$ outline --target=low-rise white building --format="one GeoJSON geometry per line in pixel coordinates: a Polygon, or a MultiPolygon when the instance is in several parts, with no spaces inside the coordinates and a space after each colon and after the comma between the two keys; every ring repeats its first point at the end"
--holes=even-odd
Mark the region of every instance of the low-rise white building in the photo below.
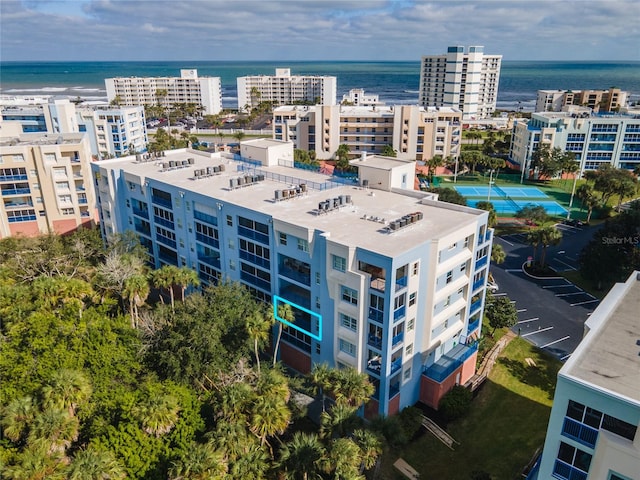
{"type": "Polygon", "coordinates": [[[238,109],[242,111],[254,107],[263,100],[273,102],[277,105],[286,105],[296,103],[335,105],[337,93],[337,78],[332,76],[291,75],[290,68],[276,68],[274,76],[262,75],[237,77],[238,109]]]}
{"type": "Polygon", "coordinates": [[[295,148],[315,152],[318,159],[332,159],[340,144],[346,144],[352,157],[359,157],[362,153],[381,154],[386,146],[392,146],[396,152],[397,158],[423,161],[439,155],[456,159],[460,155],[461,125],[462,114],[458,109],[433,107],[427,108],[407,105],[395,106],[349,106],[337,105],[297,106],[291,105],[274,108],[272,125],[274,139],[289,140],[295,144],[295,148]]]}
{"type": "Polygon", "coordinates": [[[538,112],[560,112],[568,106],[574,105],[587,107],[597,112],[599,111],[608,112],[619,110],[627,105],[628,92],[613,87],[607,90],[538,90],[535,111],[538,112]]]}
{"type": "Polygon", "coordinates": [[[220,77],[199,77],[196,69],[180,69],[180,77],[118,77],[104,79],[109,103],[115,100],[121,105],[132,106],[154,105],[159,104],[163,106],[173,106],[177,104],[195,104],[201,106],[203,114],[218,114],[222,109],[222,90],[220,77]]]}

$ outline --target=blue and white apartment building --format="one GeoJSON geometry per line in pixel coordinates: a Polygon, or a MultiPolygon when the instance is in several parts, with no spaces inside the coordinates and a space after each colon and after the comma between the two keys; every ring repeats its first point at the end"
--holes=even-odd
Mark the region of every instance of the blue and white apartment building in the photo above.
{"type": "Polygon", "coordinates": [[[243,283],[256,297],[276,305],[292,304],[296,319],[284,328],[279,353],[282,362],[305,374],[318,362],[340,367],[350,366],[367,373],[377,389],[364,415],[392,414],[420,400],[436,408],[442,395],[456,384],[465,384],[474,374],[493,230],[487,228],[487,212],[437,201],[434,195],[414,190],[415,162],[371,155],[352,162],[359,170],[359,183],[338,183],[329,175],[283,166],[293,164],[293,143],[261,138],[241,143],[241,157],[223,153],[209,153],[185,149],[164,152],[160,157],[146,155],[101,161],[92,165],[103,236],[133,230],[150,252],[156,267],[169,264],[194,268],[205,284],[214,284],[221,278],[243,283]]]}
{"type": "Polygon", "coordinates": [[[585,336],[575,351],[558,373],[557,385],[543,452],[537,477],[540,480],[554,479],[573,480],[640,480],[640,384],[640,272],[634,272],[625,283],[616,284],[585,323],[585,336]]]}

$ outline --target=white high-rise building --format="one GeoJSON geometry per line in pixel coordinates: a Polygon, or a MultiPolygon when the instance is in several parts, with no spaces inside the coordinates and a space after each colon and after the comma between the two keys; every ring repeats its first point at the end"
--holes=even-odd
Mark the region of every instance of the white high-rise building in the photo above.
{"type": "Polygon", "coordinates": [[[273,77],[265,75],[237,77],[238,105],[238,110],[245,110],[247,106],[252,107],[263,101],[269,101],[274,102],[278,105],[285,105],[299,103],[330,105],[336,105],[337,87],[337,79],[333,76],[307,76],[291,75],[290,68],[277,68],[273,77]]]}
{"type": "Polygon", "coordinates": [[[422,57],[421,66],[419,102],[423,106],[452,107],[460,109],[463,113],[463,119],[473,119],[490,117],[496,108],[497,95],[502,55],[484,55],[482,46],[470,46],[466,54],[462,46],[453,46],[447,48],[447,53],[443,55],[430,55],[422,57]]]}
{"type": "Polygon", "coordinates": [[[203,114],[218,114],[222,109],[222,93],[220,77],[199,77],[196,69],[180,69],[181,77],[120,77],[104,79],[109,103],[117,98],[120,105],[132,106],[143,105],[154,105],[159,103],[166,106],[172,106],[176,104],[195,104],[203,106],[203,114]],[[157,96],[158,90],[166,92],[166,96],[157,96]]]}

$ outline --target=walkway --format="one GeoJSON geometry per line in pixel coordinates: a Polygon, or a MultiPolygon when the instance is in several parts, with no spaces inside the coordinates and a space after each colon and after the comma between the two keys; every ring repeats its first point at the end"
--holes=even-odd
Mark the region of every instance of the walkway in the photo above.
{"type": "Polygon", "coordinates": [[[513,331],[509,330],[504,336],[500,338],[492,348],[485,356],[480,366],[477,370],[476,373],[469,381],[466,385],[470,387],[472,392],[476,390],[486,379],[490,373],[497,359],[506,346],[517,336],[513,331]]]}

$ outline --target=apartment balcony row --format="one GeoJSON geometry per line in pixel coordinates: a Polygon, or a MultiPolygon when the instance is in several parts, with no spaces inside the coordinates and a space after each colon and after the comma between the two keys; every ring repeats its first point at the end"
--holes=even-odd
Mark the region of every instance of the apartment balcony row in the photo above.
{"type": "Polygon", "coordinates": [[[25,174],[20,174],[18,175],[0,175],[0,182],[11,181],[27,181],[29,177],[25,174]]]}
{"type": "Polygon", "coordinates": [[[478,343],[474,341],[473,345],[459,344],[443,355],[432,365],[424,369],[423,375],[439,383],[441,383],[454,372],[468,359],[478,350],[478,343]]]}

